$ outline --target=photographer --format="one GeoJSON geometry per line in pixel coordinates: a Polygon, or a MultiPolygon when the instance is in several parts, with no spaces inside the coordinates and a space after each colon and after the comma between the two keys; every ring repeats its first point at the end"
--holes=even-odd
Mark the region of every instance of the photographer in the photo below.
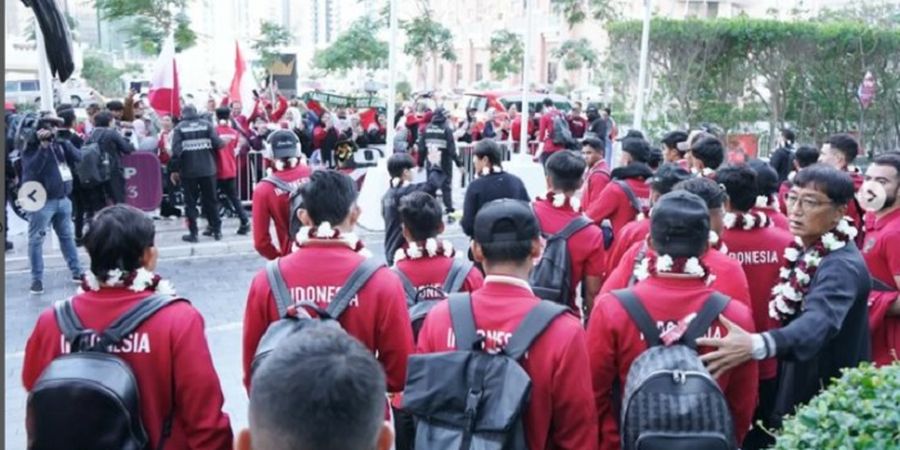
{"type": "Polygon", "coordinates": [[[110,112],[99,112],[94,119],[94,130],[86,144],[97,143],[101,151],[109,155],[110,171],[110,180],[105,187],[107,200],[111,200],[115,204],[125,203],[125,179],[121,159],[123,155],[132,153],[136,150],[130,141],[130,130],[126,132],[126,137],[112,128],[114,117],[110,112]]]}
{"type": "Polygon", "coordinates": [[[46,202],[41,209],[30,213],[28,217],[28,251],[31,268],[32,282],[30,290],[31,294],[42,294],[44,290],[42,282],[43,272],[43,243],[50,224],[58,236],[62,253],[71,272],[73,281],[80,282],[83,274],[78,258],[74,237],[73,215],[72,204],[68,197],[72,190],[73,182],[72,169],[81,158],[77,149],[68,141],[55,139],[57,127],[63,124],[62,120],[50,114],[40,119],[35,135],[30,139],[22,155],[22,183],[31,181],[39,183],[46,193],[46,202]]]}

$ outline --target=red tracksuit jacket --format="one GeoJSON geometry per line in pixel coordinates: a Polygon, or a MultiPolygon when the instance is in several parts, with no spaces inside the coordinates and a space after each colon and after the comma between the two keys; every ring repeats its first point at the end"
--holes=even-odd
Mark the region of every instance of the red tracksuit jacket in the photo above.
{"type": "Polygon", "coordinates": [[[873,361],[878,365],[889,365],[900,357],[900,317],[886,315],[887,311],[893,303],[898,300],[898,286],[896,279],[900,274],[900,209],[874,221],[874,226],[868,231],[863,249],[865,260],[872,277],[893,288],[895,292],[881,292],[871,291],[869,299],[869,320],[872,337],[872,345],[873,361]]]}
{"type": "MultiPolygon", "coordinates": [[[[788,232],[774,226],[746,231],[741,229],[724,230],[722,238],[728,249],[728,256],[740,263],[748,280],[754,280],[749,287],[752,313],[755,327],[759,333],[773,328],[777,328],[781,325],[769,317],[769,304],[772,289],[779,280],[779,272],[784,262],[784,250],[793,242],[793,236],[788,232]]],[[[777,360],[773,358],[759,363],[759,380],[768,380],[777,376],[777,360]]]]}
{"type": "MultiPolygon", "coordinates": [[[[406,300],[400,280],[386,267],[374,274],[338,319],[343,329],[356,338],[375,354],[385,370],[389,392],[401,392],[405,383],[407,359],[413,348],[412,330],[406,304],[406,300]]],[[[336,243],[315,244],[311,243],[280,260],[280,267],[286,283],[295,301],[312,301],[326,309],[332,298],[364,258],[342,244],[336,243]]],[[[259,342],[269,325],[280,318],[264,268],[253,279],[248,296],[244,320],[243,350],[244,382],[249,389],[250,367],[259,342]]]]}
{"type": "Polygon", "coordinates": [[[553,129],[554,131],[553,121],[554,117],[561,114],[558,110],[554,110],[541,116],[539,123],[538,137],[537,140],[544,143],[543,153],[549,155],[565,148],[558,145],[553,142],[553,129]]]}
{"type": "MultiPolygon", "coordinates": [[[[602,279],[605,273],[606,259],[602,232],[597,226],[589,225],[572,235],[567,244],[571,266],[571,274],[569,300],[569,306],[576,310],[577,288],[588,275],[602,279]]],[[[571,221],[582,214],[575,211],[570,207],[555,208],[549,200],[538,200],[533,203],[533,207],[543,233],[549,235],[559,232],[571,221]]]]}
{"type": "MultiPolygon", "coordinates": [[[[418,289],[428,286],[442,288],[452,263],[452,258],[444,256],[438,256],[434,257],[425,257],[417,259],[406,259],[395,262],[395,268],[403,272],[414,286],[418,289]]],[[[469,272],[466,277],[461,288],[461,292],[472,292],[480,288],[483,284],[483,277],[480,271],[474,266],[469,272]]]]}
{"type": "MultiPolygon", "coordinates": [[[[750,295],[748,280],[739,262],[714,249],[710,249],[701,257],[702,261],[716,277],[710,287],[742,303],[751,309],[750,295]]],[[[643,245],[643,241],[633,245],[623,256],[617,266],[611,267],[608,275],[595,302],[599,301],[600,296],[618,289],[627,288],[634,269],[634,261],[643,245]]]]}
{"type": "MultiPolygon", "coordinates": [[[[524,419],[525,432],[530,449],[557,449],[588,450],[597,449],[597,412],[589,400],[591,393],[590,374],[583,332],[579,320],[570,314],[556,318],[535,342],[520,363],[531,378],[532,386],[531,397],[524,419]]],[[[539,301],[528,288],[499,281],[487,281],[483,287],[472,294],[473,311],[478,332],[485,334],[487,348],[503,347],[525,316],[539,301]]],[[[443,302],[436,306],[427,317],[420,332],[417,348],[417,353],[434,353],[455,350],[448,304],[443,302]]]]}
{"type": "MultiPolygon", "coordinates": [[[[599,296],[588,325],[587,335],[593,385],[600,423],[600,448],[606,450],[619,450],[620,443],[616,412],[620,407],[613,404],[612,391],[613,382],[618,378],[623,388],[626,384],[628,371],[633,361],[647,348],[636,325],[612,293],[599,296]]],[[[674,327],[677,322],[692,313],[698,312],[712,291],[701,279],[686,279],[652,277],[635,285],[632,290],[662,330],[674,327]]],[[[727,399],[733,418],[737,442],[741,442],[749,427],[756,406],[758,373],[755,361],[749,361],[725,374],[717,380],[727,399]]],[[[740,302],[730,301],[723,314],[748,332],[753,329],[753,322],[749,308],[740,302]]],[[[716,320],[708,332],[710,336],[727,336],[727,329],[716,320]]],[[[699,348],[701,354],[709,352],[712,348],[699,348]]]]}
{"type": "Polygon", "coordinates": [[[644,241],[650,233],[650,227],[651,223],[649,219],[641,219],[641,220],[630,222],[623,227],[614,237],[613,244],[607,255],[607,264],[610,270],[618,265],[623,259],[625,253],[635,244],[644,241]]]}
{"type": "MultiPolygon", "coordinates": [[[[272,183],[266,182],[259,182],[254,189],[252,204],[252,222],[254,246],[258,253],[267,259],[271,260],[290,253],[294,237],[289,235],[290,217],[290,193],[277,188],[272,183]],[[277,240],[274,244],[270,233],[270,225],[274,221],[277,240]]],[[[309,179],[312,170],[307,166],[301,164],[294,168],[274,173],[278,177],[291,184],[295,189],[309,179]]]]}
{"type": "MultiPolygon", "coordinates": [[[[638,213],[632,205],[627,195],[618,184],[610,182],[599,195],[591,208],[586,211],[587,215],[595,222],[599,224],[605,219],[610,219],[614,233],[622,229],[628,222],[632,221],[637,217],[638,213]]],[[[645,209],[649,206],[650,189],[643,178],[630,178],[625,180],[645,209]]]]}
{"type": "Polygon", "coordinates": [[[766,216],[770,218],[774,226],[785,231],[789,232],[789,221],[785,215],[779,210],[769,207],[759,208],[761,207],[752,208],[751,213],[759,212],[763,212],[766,216]]]}
{"type": "Polygon", "coordinates": [[[216,163],[217,167],[217,180],[224,180],[236,178],[237,174],[236,165],[235,150],[238,144],[240,135],[235,129],[228,125],[217,125],[216,131],[225,144],[218,150],[216,163]]]}
{"type": "Polygon", "coordinates": [[[582,193],[581,202],[583,210],[587,213],[590,210],[595,210],[599,208],[598,202],[600,194],[610,181],[610,170],[606,161],[601,160],[588,170],[582,193]]]}
{"type": "MultiPolygon", "coordinates": [[[[142,324],[116,348],[115,354],[128,363],[136,377],[141,401],[141,416],[149,438],[149,448],[157,448],[165,419],[175,407],[171,434],[166,443],[166,449],[209,449],[230,450],[232,446],[232,433],[228,417],[222,410],[224,400],[218,376],[215,371],[204,332],[204,320],[198,311],[187,302],[177,302],[161,310],[142,324]]],[[[41,314],[27,343],[22,375],[25,390],[30,391],[41,374],[54,358],[68,351],[68,346],[58,327],[52,306],[41,314]]],[[[149,296],[150,292],[135,293],[125,288],[105,288],[98,291],[77,295],[74,299],[74,308],[86,329],[102,330],[140,301],[149,296]]]]}

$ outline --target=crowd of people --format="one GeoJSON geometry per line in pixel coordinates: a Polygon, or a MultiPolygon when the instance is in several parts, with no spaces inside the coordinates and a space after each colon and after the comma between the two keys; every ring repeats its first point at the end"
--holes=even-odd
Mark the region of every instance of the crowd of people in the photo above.
{"type": "MultiPolygon", "coordinates": [[[[341,169],[342,141],[359,145],[384,131],[381,117],[364,134],[351,117],[350,135],[335,125],[342,115],[292,108],[284,97],[258,107],[282,126],[240,115],[241,104],[208,105],[209,120],[188,105],[176,127],[164,117],[159,147],[168,180],[185,188],[190,241],[196,242],[199,229],[196,202],[202,201],[211,237],[222,236],[214,195],[217,187],[234,199],[234,157],[243,146],[263,145],[270,171],[254,188],[252,218],[241,217],[240,233],[252,222],[255,248],[267,261],[248,286],[243,324],[243,380],[250,399],[249,429],[236,434],[237,449],[331,448],[336,449],[522,448],[599,449],[668,447],[676,437],[694,447],[720,441],[723,448],[764,449],[785,417],[827,387],[841,370],[868,361],[884,366],[896,361],[900,340],[900,151],[877,155],[863,172],[855,165],[861,149],[852,135],[831,135],[820,148],[795,144],[796,134],[786,129],[771,161],[728,162],[722,137],[703,130],[667,132],[656,151],[641,131],[631,130],[622,139],[619,161],[610,160],[615,123],[594,108],[565,115],[547,98],[534,129],[548,191],[533,199],[519,178],[505,170],[498,140],[515,139],[515,125],[477,125],[473,114],[451,127],[445,110],[402,112],[395,120],[399,138],[386,164],[391,183],[380,206],[385,222],[385,265],[354,232],[361,213],[356,182],[341,169]],[[449,180],[459,160],[456,142],[472,142],[476,178],[466,190],[461,225],[472,245],[457,250],[441,236],[454,207],[449,180]],[[663,381],[701,391],[703,399],[689,398],[649,376],[654,368],[670,375],[663,381]],[[414,183],[418,169],[425,170],[425,181],[414,183]]],[[[111,206],[92,213],[82,241],[90,256],[90,269],[82,271],[64,219],[72,214],[67,198],[78,148],[58,128],[72,128],[60,111],[26,152],[27,179],[43,180],[55,203],[35,218],[36,245],[51,222],[59,235],[80,294],[42,313],[28,341],[21,379],[30,394],[29,440],[39,448],[94,440],[75,425],[89,419],[94,410],[49,414],[47,407],[67,395],[65,383],[54,385],[54,369],[82,350],[109,353],[129,365],[139,392],[140,447],[226,449],[236,444],[198,312],[155,273],[157,262],[153,220],[118,200],[118,178],[101,188],[111,206]],[[171,300],[153,314],[146,314],[125,334],[108,332],[161,294],[171,300]]],[[[112,120],[116,104],[93,116],[87,140],[101,141],[104,153],[126,154],[135,150],[112,120]]]]}

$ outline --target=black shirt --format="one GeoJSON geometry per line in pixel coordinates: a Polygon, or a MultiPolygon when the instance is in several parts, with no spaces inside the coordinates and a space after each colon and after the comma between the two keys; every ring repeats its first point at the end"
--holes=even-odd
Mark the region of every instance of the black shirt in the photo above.
{"type": "Polygon", "coordinates": [[[465,234],[471,237],[473,234],[474,222],[477,212],[486,204],[494,200],[508,198],[530,202],[528,194],[523,182],[516,176],[505,172],[501,172],[479,177],[472,182],[467,189],[464,204],[464,212],[461,225],[465,234]]]}

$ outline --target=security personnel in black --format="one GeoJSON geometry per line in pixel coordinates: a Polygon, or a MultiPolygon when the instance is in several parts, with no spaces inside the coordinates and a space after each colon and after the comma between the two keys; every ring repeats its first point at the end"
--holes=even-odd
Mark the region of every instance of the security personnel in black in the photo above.
{"type": "Polygon", "coordinates": [[[197,202],[199,196],[210,229],[215,240],[221,240],[221,221],[219,216],[216,195],[216,153],[223,145],[212,123],[199,116],[195,107],[191,105],[184,107],[182,120],[172,132],[172,156],[169,167],[173,184],[183,183],[185,202],[185,212],[188,219],[189,234],[182,237],[184,241],[194,243],[198,241],[197,202]]]}
{"type": "Polygon", "coordinates": [[[450,214],[454,212],[451,189],[452,181],[452,168],[454,164],[461,168],[461,163],[458,156],[452,129],[447,121],[446,112],[442,106],[435,110],[431,121],[419,138],[418,148],[419,166],[424,168],[428,152],[433,148],[441,150],[441,168],[446,176],[441,186],[442,197],[445,208],[445,213],[450,214]]]}

